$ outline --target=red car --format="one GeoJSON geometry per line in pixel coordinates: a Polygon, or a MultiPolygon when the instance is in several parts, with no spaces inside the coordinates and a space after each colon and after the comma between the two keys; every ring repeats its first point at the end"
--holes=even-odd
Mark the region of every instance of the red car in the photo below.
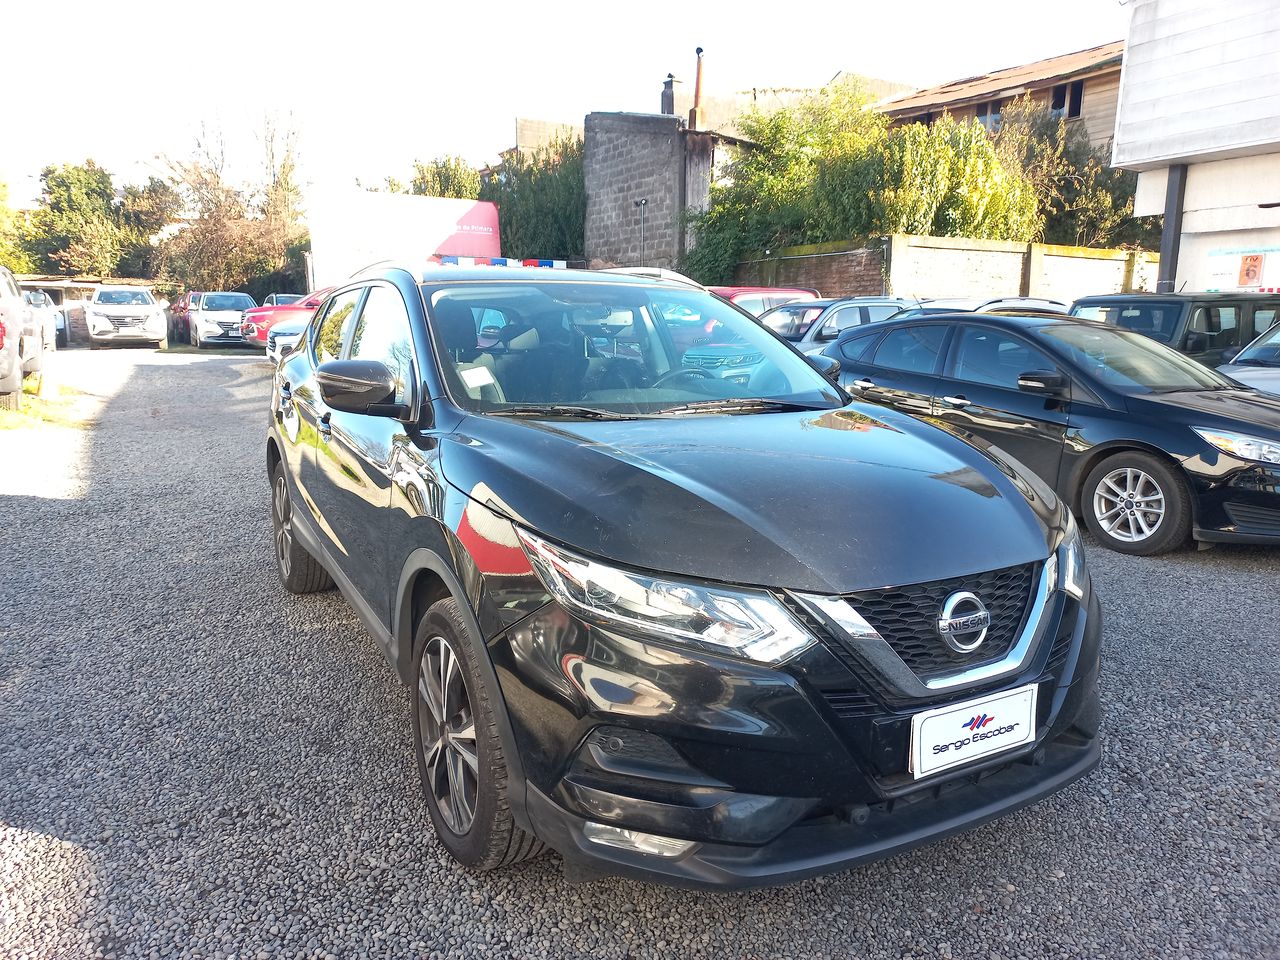
{"type": "Polygon", "coordinates": [[[783,304],[796,301],[818,299],[818,291],[807,288],[786,288],[714,286],[707,288],[712,292],[758,317],[767,310],[783,304]]]}
{"type": "Polygon", "coordinates": [[[242,316],[241,333],[247,345],[266,349],[269,330],[278,322],[288,319],[308,320],[324,299],[333,288],[329,287],[312,293],[293,303],[260,306],[245,311],[242,316]]]}

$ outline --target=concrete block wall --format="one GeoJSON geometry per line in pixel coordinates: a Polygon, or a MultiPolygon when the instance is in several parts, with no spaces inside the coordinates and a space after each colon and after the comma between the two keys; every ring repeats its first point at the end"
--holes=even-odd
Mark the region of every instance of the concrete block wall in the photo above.
{"type": "Polygon", "coordinates": [[[679,119],[675,116],[614,113],[591,113],[585,120],[584,159],[587,206],[585,228],[585,253],[587,260],[603,260],[619,265],[642,264],[673,268],[680,258],[685,175],[684,143],[679,119]],[[646,197],[642,250],[641,211],[633,204],[646,197]]]}

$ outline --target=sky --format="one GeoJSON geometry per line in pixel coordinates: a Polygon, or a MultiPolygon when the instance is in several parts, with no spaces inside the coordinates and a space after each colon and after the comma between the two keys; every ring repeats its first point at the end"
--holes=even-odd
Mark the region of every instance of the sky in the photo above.
{"type": "Polygon", "coordinates": [[[414,160],[456,153],[480,166],[514,143],[515,116],[578,123],[589,111],[658,111],[662,82],[668,73],[692,83],[697,45],[705,48],[704,90],[714,94],[764,87],[819,87],[842,70],[923,87],[1125,38],[1130,10],[1118,0],[1078,0],[1068,8],[1035,0],[899,0],[895,2],[724,3],[557,5],[497,0],[452,4],[374,0],[353,4],[231,0],[208,4],[114,0],[66,0],[58,4],[18,4],[6,14],[9,124],[0,124],[0,181],[8,183],[11,204],[36,199],[43,166],[93,159],[113,173],[119,186],[166,173],[166,160],[191,157],[199,138],[222,144],[228,173],[236,180],[253,179],[263,168],[262,130],[269,124],[296,132],[303,182],[331,187],[378,183],[389,174],[406,180],[414,160]],[[51,31],[47,11],[56,10],[59,27],[51,31]]]}

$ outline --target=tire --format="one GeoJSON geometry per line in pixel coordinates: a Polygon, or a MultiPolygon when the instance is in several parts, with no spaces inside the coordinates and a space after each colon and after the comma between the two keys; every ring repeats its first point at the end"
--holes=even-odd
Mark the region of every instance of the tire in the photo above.
{"type": "Polygon", "coordinates": [[[167,351],[169,343],[169,338],[166,336],[156,342],[156,349],[160,351],[167,351]]]}
{"type": "Polygon", "coordinates": [[[292,506],[283,465],[278,463],[271,472],[272,502],[272,523],[273,543],[277,569],[282,584],[289,593],[306,594],[323,591],[332,587],[333,582],[327,571],[319,563],[298,541],[293,531],[292,518],[292,506]]]}
{"type": "Polygon", "coordinates": [[[418,625],[415,637],[415,683],[408,689],[414,744],[423,793],[438,838],[452,857],[465,867],[482,871],[508,866],[539,856],[548,849],[541,841],[515,824],[507,800],[508,771],[491,702],[491,694],[479,670],[459,607],[451,597],[434,603],[418,625]],[[444,673],[445,682],[432,684],[431,679],[444,673]]]}
{"type": "Polygon", "coordinates": [[[189,342],[192,347],[198,350],[202,348],[202,344],[199,336],[199,332],[194,325],[190,329],[190,333],[189,342]]]}
{"type": "Polygon", "coordinates": [[[1112,550],[1130,555],[1151,556],[1177,549],[1186,543],[1190,534],[1192,512],[1189,492],[1185,482],[1170,465],[1150,455],[1135,452],[1118,454],[1104,460],[1093,469],[1086,479],[1081,498],[1085,522],[1093,536],[1112,550]]]}

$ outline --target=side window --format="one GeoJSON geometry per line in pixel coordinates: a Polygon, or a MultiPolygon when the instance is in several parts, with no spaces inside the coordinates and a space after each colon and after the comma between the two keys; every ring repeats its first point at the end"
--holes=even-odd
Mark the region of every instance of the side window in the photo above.
{"type": "Polygon", "coordinates": [[[393,402],[403,404],[411,401],[411,387],[414,377],[412,334],[408,312],[399,293],[393,288],[378,285],[371,288],[357,319],[351,339],[350,359],[381,361],[391,371],[396,384],[396,393],[393,402]]]}
{"type": "Polygon", "coordinates": [[[884,305],[871,305],[865,308],[867,312],[867,322],[872,323],[884,320],[898,312],[901,308],[895,305],[889,304],[884,305]]]}
{"type": "Polygon", "coordinates": [[[939,323],[926,326],[917,326],[898,328],[886,334],[876,349],[873,362],[879,366],[891,369],[923,374],[931,374],[935,372],[947,328],[939,323]]]}
{"type": "Polygon", "coordinates": [[[733,301],[735,305],[755,316],[759,316],[765,310],[765,302],[763,296],[754,295],[737,298],[733,301]]]}
{"type": "Polygon", "coordinates": [[[346,328],[363,291],[362,287],[337,295],[329,303],[318,323],[314,340],[314,355],[317,365],[341,357],[341,350],[346,328]]]}
{"type": "Polygon", "coordinates": [[[976,327],[963,327],[956,345],[953,378],[965,381],[1016,390],[1019,375],[1030,370],[1054,370],[1057,366],[1040,351],[1020,339],[998,331],[976,327]]]}
{"type": "Polygon", "coordinates": [[[1188,328],[1189,332],[1206,335],[1210,349],[1220,348],[1236,342],[1236,329],[1238,325],[1238,308],[1234,305],[1202,305],[1194,308],[1188,328]]]}
{"type": "Polygon", "coordinates": [[[1264,333],[1275,325],[1280,316],[1280,309],[1276,305],[1268,304],[1264,305],[1260,304],[1254,307],[1253,314],[1252,332],[1246,332],[1246,337],[1250,340],[1264,333]]]}
{"type": "Polygon", "coordinates": [[[861,321],[861,308],[857,306],[847,306],[838,309],[824,322],[823,326],[816,336],[817,340],[828,340],[835,339],[841,331],[849,327],[858,325],[861,321]]]}
{"type": "Polygon", "coordinates": [[[843,358],[851,362],[861,361],[865,357],[877,338],[874,334],[860,337],[853,337],[839,345],[840,352],[843,358]]]}

